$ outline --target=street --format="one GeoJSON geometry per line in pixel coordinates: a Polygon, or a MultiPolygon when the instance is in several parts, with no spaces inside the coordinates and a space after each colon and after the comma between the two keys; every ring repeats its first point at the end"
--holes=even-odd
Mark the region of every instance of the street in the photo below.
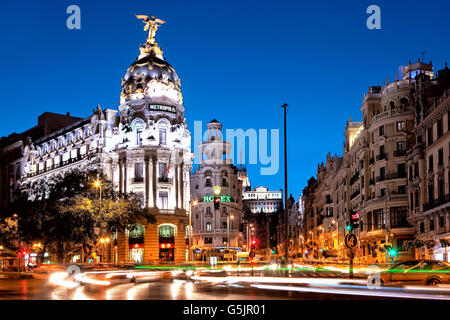
{"type": "Polygon", "coordinates": [[[436,287],[422,286],[389,286],[373,287],[367,285],[367,279],[363,277],[352,279],[324,273],[318,274],[299,272],[284,274],[269,272],[258,272],[254,274],[220,270],[205,270],[197,272],[178,270],[171,271],[149,270],[122,270],[114,271],[82,272],[73,276],[65,272],[54,273],[49,279],[0,279],[0,299],[5,300],[198,300],[339,300],[371,300],[386,299],[390,300],[405,299],[450,300],[450,288],[447,284],[436,287]]]}

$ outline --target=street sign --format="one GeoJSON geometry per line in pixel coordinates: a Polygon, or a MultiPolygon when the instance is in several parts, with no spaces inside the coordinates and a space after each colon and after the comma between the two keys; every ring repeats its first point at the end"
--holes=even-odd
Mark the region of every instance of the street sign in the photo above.
{"type": "Polygon", "coordinates": [[[357,239],[356,235],[352,234],[347,234],[345,237],[345,244],[348,248],[352,248],[356,247],[357,243],[357,239]]]}

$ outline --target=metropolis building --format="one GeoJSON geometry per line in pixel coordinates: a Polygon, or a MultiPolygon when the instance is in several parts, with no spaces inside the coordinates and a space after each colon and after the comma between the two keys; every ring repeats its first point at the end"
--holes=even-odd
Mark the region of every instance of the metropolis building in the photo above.
{"type": "Polygon", "coordinates": [[[20,176],[19,183],[21,188],[25,190],[29,189],[40,180],[50,178],[76,168],[83,170],[93,169],[100,171],[110,179],[120,193],[134,192],[144,199],[145,206],[151,208],[157,219],[156,223],[138,227],[132,231],[116,234],[114,244],[109,253],[110,261],[121,262],[148,263],[161,262],[183,262],[187,256],[186,234],[188,225],[188,211],[190,199],[190,172],[192,167],[191,138],[184,116],[184,108],[180,80],[172,66],[164,59],[162,50],[153,38],[157,28],[153,25],[146,43],[140,47],[140,54],[127,70],[121,83],[122,87],[118,109],[103,109],[98,106],[91,116],[83,119],[75,119],[68,125],[36,139],[25,139],[22,156],[19,165],[20,176]]]}

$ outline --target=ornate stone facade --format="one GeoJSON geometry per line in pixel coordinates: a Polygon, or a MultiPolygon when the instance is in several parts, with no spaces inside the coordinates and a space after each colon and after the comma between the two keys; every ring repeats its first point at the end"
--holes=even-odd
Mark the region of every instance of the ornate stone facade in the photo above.
{"type": "Polygon", "coordinates": [[[207,124],[208,134],[207,141],[201,142],[199,146],[199,152],[201,156],[199,167],[191,176],[191,189],[192,199],[198,201],[197,205],[192,207],[193,245],[196,260],[205,260],[210,256],[216,256],[220,259],[236,259],[236,253],[242,250],[242,231],[241,226],[243,222],[242,207],[242,196],[243,184],[240,177],[247,176],[232,164],[230,157],[231,144],[223,140],[222,131],[222,125],[216,119],[207,124]],[[214,209],[214,190],[215,186],[220,187],[220,205],[218,210],[214,209]],[[231,248],[229,257],[225,250],[231,248]]]}
{"type": "Polygon", "coordinates": [[[97,106],[92,115],[35,140],[28,139],[23,151],[21,179],[21,187],[26,190],[42,179],[47,179],[75,168],[83,170],[93,169],[103,172],[114,184],[119,192],[123,194],[131,192],[138,194],[144,199],[145,206],[152,208],[156,215],[157,221],[154,225],[140,226],[135,230],[130,230],[115,237],[114,258],[116,262],[152,263],[157,262],[180,262],[187,258],[186,231],[190,198],[190,172],[192,168],[191,135],[185,120],[180,81],[174,70],[164,59],[157,43],[146,42],[141,48],[139,57],[128,69],[122,83],[122,91],[118,110],[101,108],[97,106]]]}

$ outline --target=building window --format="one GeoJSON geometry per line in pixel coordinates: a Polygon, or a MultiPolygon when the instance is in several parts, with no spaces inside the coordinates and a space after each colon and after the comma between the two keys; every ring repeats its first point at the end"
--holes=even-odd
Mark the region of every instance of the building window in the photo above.
{"type": "Polygon", "coordinates": [[[224,230],[227,229],[227,222],[223,222],[222,225],[222,226],[224,230]]]}
{"type": "Polygon", "coordinates": [[[159,227],[159,237],[169,238],[173,238],[175,235],[175,229],[173,226],[167,225],[163,225],[159,227]]]}
{"type": "Polygon", "coordinates": [[[431,127],[429,128],[428,128],[427,132],[428,146],[432,144],[433,142],[432,127],[431,127]]]}
{"type": "Polygon", "coordinates": [[[166,145],[166,129],[159,129],[159,137],[160,145],[166,145]]]}
{"type": "Polygon", "coordinates": [[[430,222],[429,226],[429,230],[432,231],[435,229],[435,223],[434,219],[431,219],[430,222]]]}
{"type": "Polygon", "coordinates": [[[159,163],[159,181],[162,182],[167,182],[167,176],[168,172],[167,167],[167,163],[161,163],[163,162],[159,163]]]}
{"type": "Polygon", "coordinates": [[[437,138],[438,138],[442,137],[443,133],[443,130],[442,119],[439,119],[437,122],[437,138]]]}
{"type": "Polygon", "coordinates": [[[212,184],[211,179],[207,178],[205,182],[205,187],[212,187],[212,184]]]}
{"type": "Polygon", "coordinates": [[[432,172],[433,170],[433,156],[431,156],[433,155],[429,156],[428,169],[429,172],[432,172]]]}
{"type": "Polygon", "coordinates": [[[207,222],[206,225],[206,230],[208,231],[212,231],[212,226],[211,222],[207,222]]]}
{"type": "Polygon", "coordinates": [[[168,209],[168,192],[166,191],[160,191],[159,194],[159,208],[162,209],[168,209]]]}
{"type": "Polygon", "coordinates": [[[421,222],[420,225],[420,233],[424,233],[425,231],[425,227],[424,222],[421,222]]]}
{"type": "Polygon", "coordinates": [[[385,132],[384,134],[384,126],[385,125],[379,127],[379,136],[384,136],[385,132]]]}
{"type": "Polygon", "coordinates": [[[227,244],[228,240],[228,238],[226,237],[224,237],[222,238],[223,244],[227,244]]]}
{"type": "Polygon", "coordinates": [[[442,228],[444,227],[445,223],[444,216],[440,216],[439,219],[439,227],[442,228]]]}
{"type": "Polygon", "coordinates": [[[380,191],[380,197],[385,197],[386,193],[386,188],[382,188],[380,191]]]}
{"type": "Polygon", "coordinates": [[[398,194],[406,194],[406,186],[404,185],[402,186],[398,186],[398,194]]]}
{"type": "Polygon", "coordinates": [[[142,162],[140,163],[136,163],[135,166],[135,182],[143,181],[143,164],[142,162]]]}
{"type": "Polygon", "coordinates": [[[405,130],[405,122],[403,121],[398,122],[396,124],[397,132],[404,132],[405,130]]]}
{"type": "Polygon", "coordinates": [[[443,151],[442,147],[440,150],[439,148],[438,155],[438,163],[439,167],[441,165],[443,165],[444,161],[443,151]]]}
{"type": "Polygon", "coordinates": [[[212,237],[205,237],[204,239],[204,243],[207,244],[212,244],[212,237]]]}
{"type": "Polygon", "coordinates": [[[136,143],[137,145],[141,145],[142,141],[142,136],[141,138],[142,133],[142,129],[138,128],[140,129],[137,129],[136,134],[136,143]]]}

